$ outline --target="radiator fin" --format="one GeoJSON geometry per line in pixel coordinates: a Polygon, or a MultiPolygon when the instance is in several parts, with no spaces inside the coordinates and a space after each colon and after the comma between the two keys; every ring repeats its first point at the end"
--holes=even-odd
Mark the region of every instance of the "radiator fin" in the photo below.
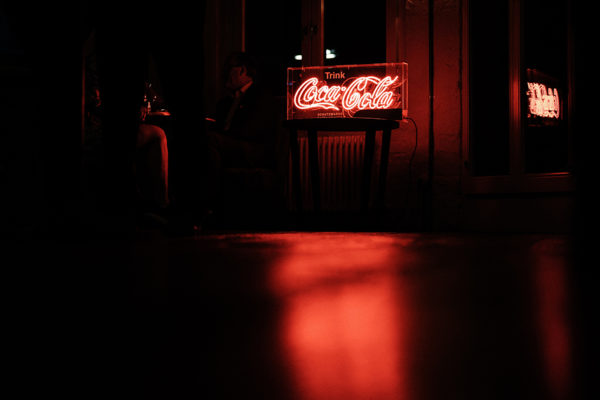
{"type": "MultiPolygon", "coordinates": [[[[357,135],[348,134],[342,135],[318,136],[318,155],[321,189],[321,208],[325,211],[349,211],[359,209],[364,155],[365,139],[364,135],[357,135]]],[[[308,140],[306,136],[299,136],[300,181],[302,193],[303,209],[308,210],[313,210],[308,151],[308,140]]],[[[290,209],[295,209],[293,202],[292,185],[289,185],[288,202],[290,209]]],[[[376,155],[379,145],[379,140],[376,140],[376,155]]],[[[292,182],[291,173],[292,169],[290,165],[290,176],[288,182],[292,182]]],[[[374,170],[377,169],[377,160],[374,160],[374,170]]],[[[372,178],[372,187],[376,182],[372,178]]]]}

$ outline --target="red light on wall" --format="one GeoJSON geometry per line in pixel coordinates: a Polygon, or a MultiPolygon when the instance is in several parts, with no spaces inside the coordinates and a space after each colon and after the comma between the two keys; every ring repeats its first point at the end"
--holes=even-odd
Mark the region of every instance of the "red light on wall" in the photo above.
{"type": "Polygon", "coordinates": [[[388,63],[386,64],[350,65],[319,67],[288,68],[287,119],[322,118],[379,117],[392,117],[396,120],[406,116],[407,80],[407,63],[388,63]]]}

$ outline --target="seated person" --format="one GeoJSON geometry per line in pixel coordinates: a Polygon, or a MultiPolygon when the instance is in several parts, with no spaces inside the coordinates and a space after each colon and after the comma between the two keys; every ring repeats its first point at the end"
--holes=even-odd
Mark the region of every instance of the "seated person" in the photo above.
{"type": "Polygon", "coordinates": [[[280,121],[276,100],[266,89],[261,86],[257,79],[257,68],[255,60],[246,53],[233,53],[228,58],[225,64],[224,74],[227,95],[218,102],[214,119],[207,119],[213,123],[209,128],[207,132],[209,168],[209,195],[213,211],[217,211],[215,206],[221,204],[223,190],[221,184],[223,169],[228,168],[264,168],[271,169],[275,168],[275,148],[280,121]]]}
{"type": "Polygon", "coordinates": [[[150,123],[149,116],[154,109],[163,108],[160,98],[153,92],[151,86],[147,84],[145,98],[140,111],[140,121],[136,143],[137,152],[136,163],[136,172],[138,179],[138,186],[142,199],[143,205],[146,210],[155,211],[163,210],[169,205],[168,154],[167,137],[164,129],[157,125],[150,123]]]}

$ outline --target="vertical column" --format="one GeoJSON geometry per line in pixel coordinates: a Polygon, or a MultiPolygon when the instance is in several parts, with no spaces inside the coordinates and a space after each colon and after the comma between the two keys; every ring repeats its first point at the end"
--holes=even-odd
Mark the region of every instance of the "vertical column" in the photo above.
{"type": "Polygon", "coordinates": [[[521,2],[517,0],[510,0],[509,3],[509,65],[509,80],[510,84],[509,89],[509,142],[510,150],[509,167],[511,175],[518,175],[523,174],[525,169],[524,162],[522,141],[521,116],[521,96],[520,98],[521,79],[521,2]]]}

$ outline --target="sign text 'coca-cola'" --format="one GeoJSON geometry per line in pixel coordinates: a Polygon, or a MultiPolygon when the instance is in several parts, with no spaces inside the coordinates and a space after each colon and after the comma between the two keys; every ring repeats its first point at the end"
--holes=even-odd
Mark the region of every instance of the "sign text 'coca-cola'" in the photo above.
{"type": "Polygon", "coordinates": [[[385,64],[349,65],[318,67],[288,68],[287,119],[324,118],[379,117],[386,118],[401,119],[407,112],[406,104],[407,90],[407,63],[389,63],[385,64]]]}

